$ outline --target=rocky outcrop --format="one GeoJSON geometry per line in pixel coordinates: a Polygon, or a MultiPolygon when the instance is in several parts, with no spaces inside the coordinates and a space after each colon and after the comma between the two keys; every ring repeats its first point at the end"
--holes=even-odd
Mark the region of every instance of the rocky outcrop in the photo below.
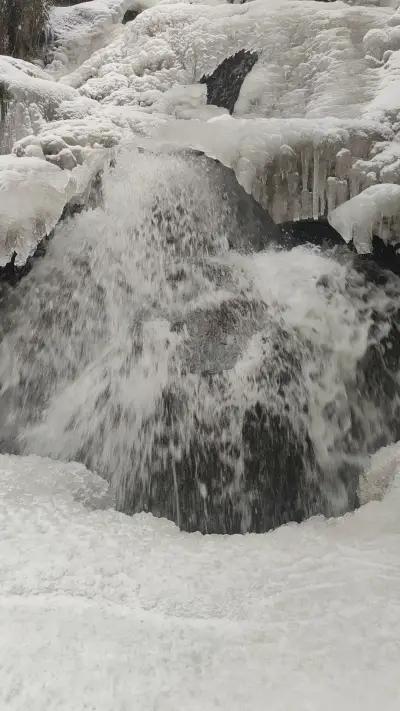
{"type": "Polygon", "coordinates": [[[202,77],[200,81],[207,85],[207,103],[226,108],[232,115],[235,104],[238,98],[243,81],[258,59],[257,53],[242,49],[233,56],[226,59],[219,65],[211,75],[202,77]]]}

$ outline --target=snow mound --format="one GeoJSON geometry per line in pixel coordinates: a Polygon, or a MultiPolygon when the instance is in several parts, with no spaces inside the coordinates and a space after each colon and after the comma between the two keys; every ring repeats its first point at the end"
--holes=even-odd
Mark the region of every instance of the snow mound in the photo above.
{"type": "Polygon", "coordinates": [[[80,711],[88,707],[101,711],[132,709],[170,711],[179,707],[188,711],[251,711],[325,708],[329,711],[374,711],[379,704],[387,711],[398,711],[398,661],[400,573],[399,548],[400,510],[399,447],[391,451],[395,480],[382,502],[373,502],[340,519],[313,519],[300,525],[290,524],[266,535],[208,536],[181,533],[172,523],[143,514],[128,518],[112,509],[106,483],[80,465],[65,464],[35,457],[0,456],[0,617],[3,632],[0,642],[0,695],[2,707],[11,711],[52,709],[80,711]]]}

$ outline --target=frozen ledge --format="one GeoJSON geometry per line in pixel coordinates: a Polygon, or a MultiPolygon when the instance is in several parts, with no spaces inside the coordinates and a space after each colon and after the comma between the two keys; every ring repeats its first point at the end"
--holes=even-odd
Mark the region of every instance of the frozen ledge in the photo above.
{"type": "Polygon", "coordinates": [[[392,241],[395,235],[399,239],[400,229],[400,185],[390,184],[382,184],[372,186],[334,210],[329,216],[329,222],[341,235],[346,242],[353,241],[358,253],[371,253],[373,235],[377,235],[386,242],[392,241]]]}
{"type": "Polygon", "coordinates": [[[360,252],[371,252],[372,234],[376,234],[386,241],[393,241],[399,233],[395,213],[399,212],[400,176],[400,144],[391,140],[387,132],[371,122],[342,121],[333,119],[238,119],[223,115],[203,122],[171,120],[164,124],[162,135],[166,141],[200,150],[234,170],[238,181],[269,213],[276,223],[293,222],[298,220],[327,218],[348,242],[352,239],[360,252]]]}

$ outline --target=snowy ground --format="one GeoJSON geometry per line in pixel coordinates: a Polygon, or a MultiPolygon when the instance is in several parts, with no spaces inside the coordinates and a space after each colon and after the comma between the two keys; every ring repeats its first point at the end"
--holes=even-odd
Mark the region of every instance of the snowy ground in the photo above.
{"type": "Polygon", "coordinates": [[[312,519],[300,525],[290,524],[268,534],[225,537],[181,533],[172,523],[144,514],[129,518],[110,508],[105,482],[78,465],[63,464],[41,458],[0,456],[0,612],[2,633],[0,640],[0,708],[9,711],[84,711],[177,711],[293,711],[377,711],[397,711],[400,706],[399,666],[400,662],[400,449],[395,446],[382,451],[374,460],[363,490],[364,498],[379,498],[385,486],[390,487],[383,501],[372,501],[356,512],[339,519],[312,519]]]}

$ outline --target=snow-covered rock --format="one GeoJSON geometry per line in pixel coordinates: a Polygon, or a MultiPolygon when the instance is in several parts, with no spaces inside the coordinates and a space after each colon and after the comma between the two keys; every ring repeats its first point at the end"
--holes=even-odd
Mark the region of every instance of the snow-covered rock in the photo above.
{"type": "Polygon", "coordinates": [[[78,65],[88,58],[91,54],[105,45],[121,31],[121,23],[127,10],[140,10],[144,5],[145,0],[91,0],[72,4],[66,3],[62,6],[52,7],[50,11],[50,31],[54,38],[54,42],[50,55],[49,71],[58,76],[62,75],[72,65],[78,65]]]}
{"type": "Polygon", "coordinates": [[[359,253],[371,253],[373,235],[377,235],[385,241],[399,241],[400,227],[400,185],[386,184],[372,185],[355,197],[340,206],[329,214],[329,223],[342,235],[346,242],[353,241],[359,253]]]}

